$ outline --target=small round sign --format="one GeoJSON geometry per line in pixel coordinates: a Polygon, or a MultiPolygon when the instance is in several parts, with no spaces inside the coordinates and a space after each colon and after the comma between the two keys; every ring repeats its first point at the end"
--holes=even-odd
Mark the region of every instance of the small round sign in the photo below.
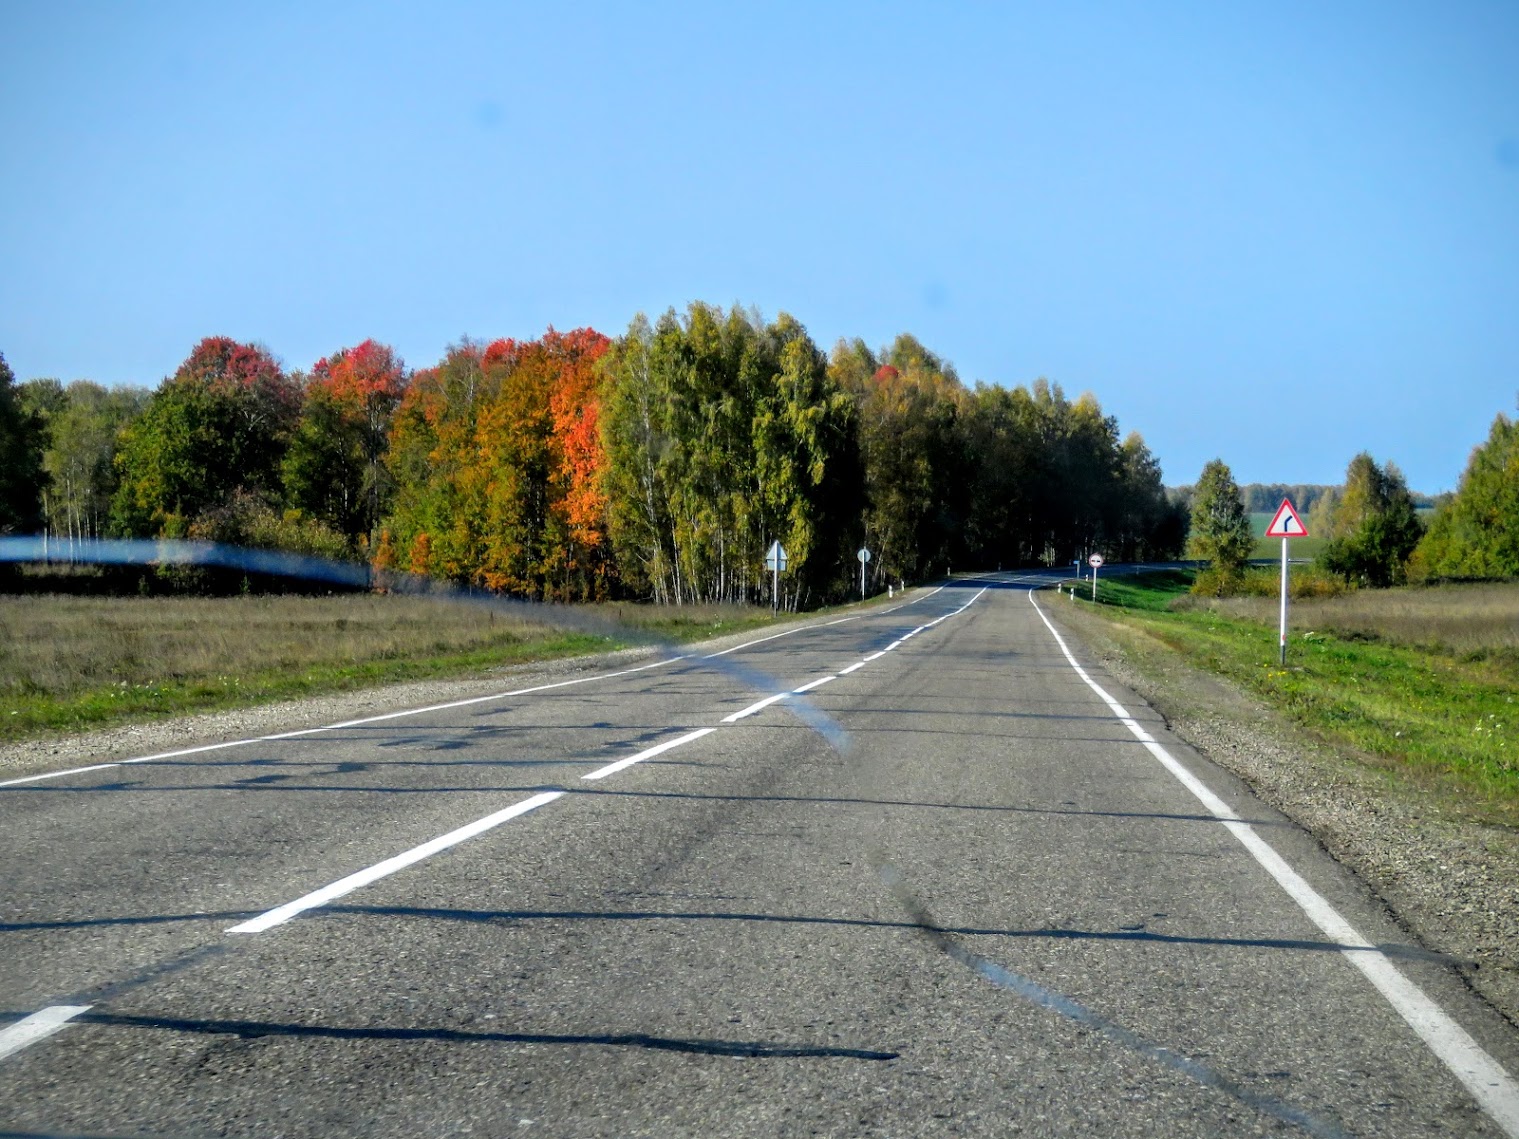
{"type": "Polygon", "coordinates": [[[1088,564],[1095,568],[1104,565],[1104,558],[1099,554],[1093,553],[1088,559],[1088,564]]]}

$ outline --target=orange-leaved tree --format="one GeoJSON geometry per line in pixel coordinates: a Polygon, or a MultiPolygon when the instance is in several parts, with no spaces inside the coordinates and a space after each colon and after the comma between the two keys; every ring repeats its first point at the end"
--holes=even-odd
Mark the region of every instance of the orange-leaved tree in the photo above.
{"type": "Polygon", "coordinates": [[[439,367],[417,373],[396,414],[388,465],[396,484],[395,507],[387,523],[384,550],[414,549],[419,536],[427,534],[428,569],[434,573],[513,594],[574,600],[604,596],[614,575],[605,537],[606,500],[601,484],[606,462],[599,434],[598,360],[610,342],[589,328],[561,334],[551,328],[540,340],[458,344],[439,367]]]}

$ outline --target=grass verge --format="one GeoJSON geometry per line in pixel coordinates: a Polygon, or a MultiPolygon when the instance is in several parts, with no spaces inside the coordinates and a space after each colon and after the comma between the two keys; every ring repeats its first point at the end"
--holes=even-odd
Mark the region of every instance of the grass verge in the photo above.
{"type": "Polygon", "coordinates": [[[1446,610],[1450,621],[1476,606],[1487,613],[1492,652],[1472,644],[1472,621],[1460,620],[1467,635],[1460,647],[1429,640],[1428,628],[1440,623],[1436,612],[1427,623],[1409,623],[1405,591],[1365,591],[1354,601],[1355,625],[1335,631],[1330,615],[1349,606],[1339,598],[1295,605],[1287,667],[1279,666],[1276,612],[1248,598],[1241,604],[1197,602],[1186,595],[1190,570],[1100,582],[1095,613],[1146,632],[1192,665],[1235,681],[1320,739],[1419,784],[1452,792],[1467,811],[1510,826],[1519,824],[1519,668],[1506,648],[1511,632],[1502,617],[1519,599],[1519,586],[1497,586],[1475,602],[1470,593],[1425,591],[1424,610],[1446,610]]]}

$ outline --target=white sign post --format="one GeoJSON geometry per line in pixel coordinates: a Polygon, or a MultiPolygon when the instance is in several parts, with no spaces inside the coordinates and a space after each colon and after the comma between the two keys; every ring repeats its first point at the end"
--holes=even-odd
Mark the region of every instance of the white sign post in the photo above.
{"type": "Polygon", "coordinates": [[[1308,531],[1290,501],[1284,498],[1273,519],[1266,529],[1265,536],[1282,538],[1279,640],[1280,664],[1285,666],[1287,649],[1289,564],[1288,545],[1291,538],[1308,536],[1308,531]]]}
{"type": "Polygon", "coordinates": [[[866,566],[872,557],[872,553],[868,548],[862,547],[857,553],[857,557],[860,563],[861,568],[860,575],[860,588],[862,600],[866,597],[866,566]]]}
{"type": "Polygon", "coordinates": [[[1094,603],[1097,598],[1097,584],[1098,570],[1104,563],[1104,559],[1101,554],[1094,553],[1088,558],[1088,562],[1092,569],[1092,599],[1094,603]]]}
{"type": "Polygon", "coordinates": [[[787,554],[779,541],[775,539],[767,552],[766,559],[766,568],[772,572],[772,608],[773,614],[778,612],[778,575],[787,569],[787,554]]]}

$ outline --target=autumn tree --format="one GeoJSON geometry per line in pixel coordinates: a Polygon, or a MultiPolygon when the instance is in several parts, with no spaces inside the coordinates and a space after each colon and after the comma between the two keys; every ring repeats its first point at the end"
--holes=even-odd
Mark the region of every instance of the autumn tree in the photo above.
{"type": "Polygon", "coordinates": [[[1365,451],[1354,457],[1348,467],[1345,484],[1336,497],[1324,534],[1328,540],[1318,559],[1327,570],[1367,586],[1384,587],[1405,581],[1407,561],[1424,531],[1402,474],[1392,462],[1380,467],[1365,451]]]}
{"type": "Polygon", "coordinates": [[[473,444],[479,406],[485,395],[484,346],[466,339],[450,347],[438,366],[416,371],[396,411],[385,463],[395,486],[392,507],[382,527],[382,539],[378,553],[392,559],[398,569],[468,581],[484,556],[480,538],[483,530],[473,486],[478,482],[473,444]]]}
{"type": "Polygon", "coordinates": [[[384,563],[522,595],[577,600],[605,595],[613,572],[606,550],[597,361],[609,343],[603,335],[585,328],[562,334],[552,329],[535,341],[499,340],[483,346],[466,341],[452,348],[442,365],[417,373],[397,410],[387,463],[395,485],[394,508],[385,522],[384,563]]]}
{"type": "Polygon", "coordinates": [[[345,535],[352,546],[367,545],[388,504],[392,486],[385,460],[392,418],[406,385],[406,367],[392,349],[371,339],[317,361],[305,386],[301,415],[282,464],[282,477],[288,504],[323,521],[345,535]]]}

